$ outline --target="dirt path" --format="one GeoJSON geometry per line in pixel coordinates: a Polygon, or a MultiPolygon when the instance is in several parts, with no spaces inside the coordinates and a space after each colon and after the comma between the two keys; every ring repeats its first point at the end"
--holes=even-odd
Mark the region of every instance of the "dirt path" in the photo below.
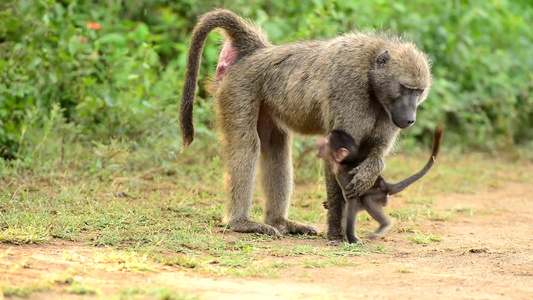
{"type": "MultiPolygon", "coordinates": [[[[104,262],[85,263],[79,259],[68,259],[73,255],[85,257],[103,250],[58,240],[50,245],[16,245],[0,244],[0,280],[9,285],[26,284],[55,276],[56,282],[68,277],[69,272],[79,274],[76,280],[99,288],[102,292],[101,296],[116,294],[122,289],[130,287],[166,287],[205,299],[305,299],[313,297],[320,299],[347,299],[351,298],[404,299],[421,298],[444,299],[475,298],[488,299],[533,299],[533,218],[532,185],[527,183],[513,183],[500,188],[487,190],[477,195],[454,194],[436,197],[435,208],[447,208],[467,205],[473,209],[473,215],[466,213],[456,216],[450,221],[430,221],[419,224],[421,231],[427,230],[442,237],[443,241],[425,246],[413,243],[406,239],[407,233],[391,232],[382,242],[391,252],[383,254],[375,253],[361,257],[350,257],[358,266],[314,268],[287,268],[280,273],[280,277],[274,279],[211,277],[201,274],[182,271],[176,268],[164,267],[154,272],[125,272],[115,265],[104,262]]],[[[77,296],[55,290],[31,294],[34,299],[77,298],[77,296]]],[[[306,244],[323,247],[326,240],[305,240],[288,237],[279,242],[287,245],[306,244]]],[[[288,261],[299,258],[282,258],[288,261]]]]}

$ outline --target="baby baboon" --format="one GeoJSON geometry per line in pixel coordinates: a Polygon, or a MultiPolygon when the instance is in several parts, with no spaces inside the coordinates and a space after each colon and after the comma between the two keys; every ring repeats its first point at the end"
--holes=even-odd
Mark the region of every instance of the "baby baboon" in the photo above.
{"type": "MultiPolygon", "coordinates": [[[[224,182],[229,198],[227,205],[226,220],[229,227],[238,232],[256,232],[278,236],[285,233],[316,234],[315,228],[287,219],[293,179],[291,156],[292,132],[308,135],[324,135],[335,128],[343,129],[359,141],[365,158],[358,166],[346,193],[355,197],[364,194],[373,184],[385,166],[384,159],[400,130],[415,123],[417,106],[426,98],[431,82],[428,59],[415,45],[395,37],[365,33],[347,34],[327,41],[305,41],[276,46],[270,44],[264,33],[232,12],[225,10],[216,10],[202,16],[193,32],[188,53],[187,67],[180,112],[181,133],[186,147],[194,139],[193,104],[202,51],[208,34],[216,28],[221,28],[227,37],[219,58],[216,76],[209,89],[215,100],[216,121],[219,128],[221,152],[225,169],[224,182]],[[260,180],[266,199],[264,224],[250,220],[249,213],[251,209],[256,167],[260,163],[260,180]]],[[[331,170],[326,170],[326,182],[330,208],[328,212],[328,240],[343,239],[341,224],[344,199],[342,192],[331,170]]]]}
{"type": "MultiPolygon", "coordinates": [[[[345,218],[346,216],[345,228],[346,236],[349,243],[355,243],[361,241],[355,233],[355,225],[357,213],[365,209],[379,224],[379,228],[375,232],[366,234],[370,238],[375,238],[383,235],[391,227],[392,223],[383,211],[383,207],[387,205],[389,195],[397,194],[416,181],[424,176],[432,166],[436,159],[439,151],[443,133],[443,128],[439,125],[435,130],[432,155],[423,169],[417,173],[400,182],[393,184],[387,183],[380,174],[374,184],[366,193],[359,197],[349,197],[345,196],[346,203],[345,218]]],[[[318,156],[330,162],[333,168],[334,173],[340,186],[343,187],[350,183],[353,176],[349,172],[361,163],[362,159],[359,155],[359,150],[355,141],[349,134],[341,130],[334,130],[325,138],[317,140],[318,156]]],[[[324,207],[328,210],[328,202],[323,202],[324,207]]]]}

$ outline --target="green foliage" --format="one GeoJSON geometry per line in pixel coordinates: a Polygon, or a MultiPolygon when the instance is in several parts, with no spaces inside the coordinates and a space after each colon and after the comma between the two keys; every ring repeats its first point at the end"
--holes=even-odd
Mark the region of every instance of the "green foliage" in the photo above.
{"type": "Polygon", "coordinates": [[[439,236],[437,236],[428,232],[427,234],[422,233],[419,231],[415,231],[415,235],[413,236],[409,236],[408,239],[413,242],[417,244],[422,244],[424,245],[429,244],[433,242],[439,242],[443,239],[439,236]]]}
{"type": "MultiPolygon", "coordinates": [[[[533,23],[533,8],[528,1],[495,0],[491,1],[418,0],[401,2],[381,1],[308,1],[282,0],[262,1],[152,0],[130,1],[108,0],[7,0],[0,4],[0,156],[7,158],[26,158],[32,155],[42,137],[30,136],[29,128],[47,128],[56,108],[62,116],[54,116],[69,126],[61,126],[69,132],[70,142],[92,145],[108,144],[110,140],[131,139],[138,142],[136,147],[148,147],[156,139],[175,140],[169,147],[173,153],[179,150],[177,115],[189,37],[197,16],[217,6],[225,6],[256,22],[266,30],[274,44],[304,39],[323,39],[354,30],[388,30],[394,33],[402,33],[419,44],[433,59],[434,84],[428,100],[421,108],[418,124],[406,134],[409,148],[428,138],[436,123],[445,122],[447,129],[447,143],[467,147],[496,149],[517,144],[531,145],[533,121],[533,57],[529,54],[533,44],[533,32],[528,24],[533,23]]],[[[195,115],[199,134],[211,140],[213,136],[211,103],[202,84],[198,94],[195,115]]],[[[213,74],[217,59],[220,36],[212,33],[205,48],[200,77],[201,82],[213,74]]],[[[298,153],[305,152],[309,145],[298,140],[296,147],[298,153]]]]}

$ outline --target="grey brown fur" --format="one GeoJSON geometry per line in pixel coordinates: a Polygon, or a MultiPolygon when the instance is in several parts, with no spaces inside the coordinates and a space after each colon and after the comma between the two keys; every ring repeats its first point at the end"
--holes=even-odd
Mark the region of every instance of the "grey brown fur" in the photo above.
{"type": "MultiPolygon", "coordinates": [[[[429,160],[422,170],[406,179],[395,184],[387,183],[385,179],[379,175],[373,186],[361,196],[357,197],[353,197],[345,196],[346,205],[345,216],[346,219],[344,227],[347,239],[349,243],[356,243],[361,241],[355,233],[355,226],[357,213],[361,211],[366,210],[372,218],[376,220],[380,226],[374,233],[367,233],[367,237],[374,238],[381,236],[386,233],[393,223],[389,220],[382,208],[388,204],[388,196],[396,194],[400,192],[421,178],[427,173],[434,163],[438,155],[443,134],[443,130],[442,126],[438,126],[435,131],[432,154],[429,160]]],[[[334,131],[325,138],[316,142],[319,149],[318,156],[328,161],[332,164],[336,178],[340,186],[346,186],[351,180],[353,176],[349,173],[353,169],[361,162],[358,151],[357,145],[353,139],[345,138],[339,141],[343,135],[349,135],[342,131],[334,131]]],[[[328,210],[328,202],[323,202],[324,207],[328,210]]],[[[334,241],[333,246],[340,241],[334,241]]]]}
{"type": "MultiPolygon", "coordinates": [[[[393,38],[365,33],[352,33],[328,40],[299,42],[276,46],[269,43],[262,31],[228,10],[216,10],[201,17],[192,35],[180,112],[181,130],[185,146],[191,143],[194,137],[192,109],[201,54],[208,33],[215,28],[221,28],[237,53],[236,58],[220,77],[213,81],[211,91],[215,100],[216,119],[220,133],[221,153],[225,167],[224,182],[229,198],[226,217],[229,226],[235,231],[264,233],[278,236],[285,233],[317,234],[314,227],[287,220],[293,177],[291,153],[292,132],[309,135],[323,135],[335,128],[343,129],[360,141],[366,159],[353,171],[355,175],[346,191],[358,197],[371,187],[385,166],[384,158],[393,144],[399,131],[413,123],[417,105],[425,99],[431,83],[428,58],[412,44],[393,38]],[[260,182],[266,197],[265,224],[254,222],[249,219],[255,178],[256,165],[260,163],[260,182]]],[[[342,239],[341,220],[343,201],[343,194],[332,173],[326,170],[327,191],[330,207],[328,214],[328,240],[342,239]]]]}

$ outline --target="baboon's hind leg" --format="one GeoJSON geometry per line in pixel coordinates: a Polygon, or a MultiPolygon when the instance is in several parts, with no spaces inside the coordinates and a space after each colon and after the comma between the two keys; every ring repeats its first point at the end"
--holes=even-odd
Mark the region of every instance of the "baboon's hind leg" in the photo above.
{"type": "Polygon", "coordinates": [[[316,235],[317,231],[314,227],[294,221],[288,220],[288,212],[292,190],[293,178],[293,171],[291,155],[292,137],[290,133],[278,128],[273,122],[266,111],[262,110],[259,115],[258,128],[261,146],[260,165],[260,180],[263,191],[266,197],[265,212],[265,223],[271,225],[276,228],[283,234],[301,234],[316,235]]]}
{"type": "Polygon", "coordinates": [[[259,138],[256,129],[258,108],[251,105],[247,106],[242,105],[243,101],[236,99],[229,101],[222,101],[216,105],[218,122],[220,127],[220,141],[223,158],[224,168],[224,184],[228,199],[225,219],[229,227],[234,231],[248,233],[261,233],[280,237],[279,230],[269,225],[250,220],[249,216],[252,204],[256,167],[259,154],[259,138]]]}

